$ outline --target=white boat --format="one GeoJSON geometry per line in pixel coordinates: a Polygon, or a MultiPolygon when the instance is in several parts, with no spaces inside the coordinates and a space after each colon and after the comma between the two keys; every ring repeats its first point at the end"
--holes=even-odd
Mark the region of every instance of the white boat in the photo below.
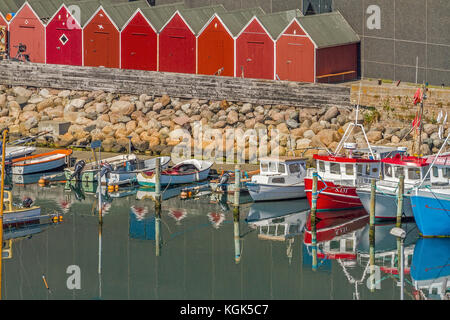
{"type": "Polygon", "coordinates": [[[60,168],[64,166],[68,163],[69,156],[72,154],[72,150],[56,150],[40,154],[13,159],[11,165],[12,173],[17,175],[37,173],[44,172],[60,168]]]}
{"type": "Polygon", "coordinates": [[[280,200],[302,198],[306,197],[304,181],[304,177],[306,176],[306,164],[305,159],[293,157],[268,157],[260,159],[260,174],[252,177],[251,181],[246,183],[250,195],[254,201],[280,200]]]}
{"type": "MultiPolygon", "coordinates": [[[[102,184],[114,185],[131,184],[135,182],[138,173],[155,170],[156,166],[156,158],[152,158],[145,160],[138,160],[135,162],[131,162],[127,170],[123,171],[115,171],[111,172],[107,175],[104,175],[101,179],[102,184]]],[[[167,168],[171,158],[167,156],[162,156],[164,157],[159,157],[160,161],[161,170],[165,170],[167,168]]]]}
{"type": "MultiPolygon", "coordinates": [[[[182,161],[169,169],[161,171],[160,182],[161,186],[181,184],[191,183],[201,181],[207,179],[210,169],[213,164],[212,162],[208,161],[193,159],[182,161]]],[[[150,187],[148,186],[154,187],[156,182],[155,177],[155,171],[145,171],[137,174],[137,180],[140,185],[150,187]]]]}
{"type": "MultiPolygon", "coordinates": [[[[6,146],[5,161],[10,161],[17,158],[26,156],[32,154],[36,149],[35,147],[31,146],[6,146]]],[[[0,153],[1,155],[1,151],[0,149],[0,153]]]]}
{"type": "MultiPolygon", "coordinates": [[[[402,174],[404,177],[404,195],[402,212],[403,216],[410,218],[413,217],[413,211],[411,205],[410,193],[414,187],[423,179],[429,166],[426,158],[421,158],[400,154],[396,154],[394,157],[381,159],[382,169],[382,179],[376,182],[375,213],[375,218],[380,219],[392,219],[396,218],[397,210],[397,198],[399,178],[402,174]]],[[[371,185],[366,183],[357,187],[356,192],[366,211],[370,212],[371,185]]]]}

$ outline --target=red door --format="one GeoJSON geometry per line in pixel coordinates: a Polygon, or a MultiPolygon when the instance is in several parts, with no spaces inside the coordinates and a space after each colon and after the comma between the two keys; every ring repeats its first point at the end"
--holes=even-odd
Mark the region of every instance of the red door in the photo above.
{"type": "Polygon", "coordinates": [[[248,42],[248,57],[246,60],[246,66],[244,72],[246,78],[254,78],[259,79],[264,77],[264,68],[261,66],[264,61],[264,42],[258,42],[248,42]]]}

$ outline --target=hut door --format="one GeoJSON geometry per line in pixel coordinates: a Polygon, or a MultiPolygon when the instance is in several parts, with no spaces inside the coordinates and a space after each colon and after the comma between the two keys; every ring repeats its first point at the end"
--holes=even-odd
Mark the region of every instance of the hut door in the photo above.
{"type": "Polygon", "coordinates": [[[264,74],[264,63],[263,58],[264,42],[248,42],[248,57],[246,61],[246,67],[244,71],[246,78],[262,78],[264,74]]]}
{"type": "Polygon", "coordinates": [[[303,45],[295,43],[288,43],[288,53],[286,62],[287,72],[287,79],[285,80],[295,81],[299,79],[304,79],[304,75],[302,73],[302,68],[301,68],[304,58],[303,45]]]}
{"type": "Polygon", "coordinates": [[[139,44],[132,47],[134,48],[129,53],[130,57],[129,64],[130,69],[141,69],[142,65],[142,61],[148,59],[145,57],[145,53],[151,50],[150,42],[147,38],[147,34],[143,33],[133,32],[131,35],[130,43],[139,44]]]}
{"type": "Polygon", "coordinates": [[[106,32],[95,32],[95,38],[90,40],[93,41],[93,45],[92,60],[95,66],[112,67],[112,58],[111,54],[113,51],[111,47],[111,43],[112,43],[110,34],[106,32]]]}

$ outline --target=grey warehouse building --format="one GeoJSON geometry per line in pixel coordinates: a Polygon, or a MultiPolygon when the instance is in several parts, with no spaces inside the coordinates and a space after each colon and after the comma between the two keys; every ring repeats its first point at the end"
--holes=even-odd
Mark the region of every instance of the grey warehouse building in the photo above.
{"type": "MultiPolygon", "coordinates": [[[[185,6],[190,7],[196,7],[217,4],[223,4],[228,11],[243,8],[260,7],[267,13],[296,9],[300,9],[304,15],[339,10],[351,26],[361,38],[359,76],[366,78],[378,78],[422,83],[427,82],[434,85],[450,85],[450,0],[185,0],[185,6]]],[[[176,2],[181,0],[149,0],[157,5],[176,2]]]]}

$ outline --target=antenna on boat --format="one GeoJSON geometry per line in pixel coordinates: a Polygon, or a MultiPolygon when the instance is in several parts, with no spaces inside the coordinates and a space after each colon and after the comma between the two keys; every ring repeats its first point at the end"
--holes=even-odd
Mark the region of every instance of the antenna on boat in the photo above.
{"type": "Polygon", "coordinates": [[[336,155],[338,155],[343,146],[344,148],[345,146],[346,140],[347,140],[355,127],[360,127],[364,135],[365,140],[368,146],[368,148],[373,159],[375,159],[372,149],[369,142],[363,125],[358,123],[359,110],[361,95],[361,91],[362,81],[360,81],[359,91],[358,96],[358,102],[356,108],[355,117],[355,121],[354,123],[350,123],[345,132],[334,153],[336,155]]]}

